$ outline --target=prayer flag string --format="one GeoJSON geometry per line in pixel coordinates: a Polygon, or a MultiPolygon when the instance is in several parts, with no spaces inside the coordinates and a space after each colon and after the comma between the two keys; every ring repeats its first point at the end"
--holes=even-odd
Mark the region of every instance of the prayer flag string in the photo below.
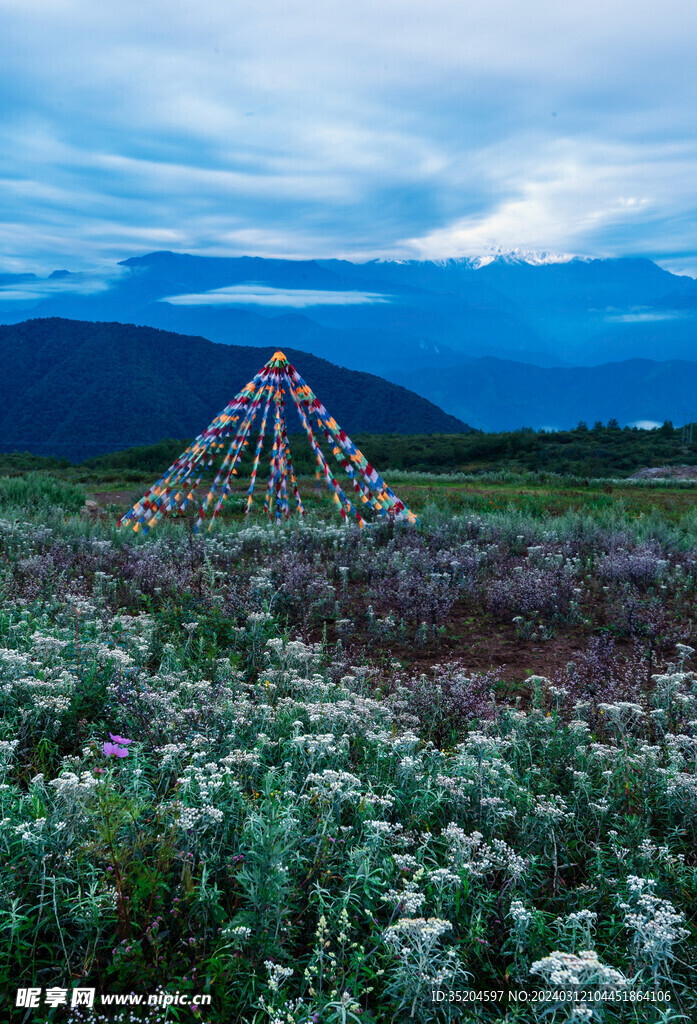
{"type": "Polygon", "coordinates": [[[212,507],[210,529],[233,490],[233,482],[260,408],[264,406],[254,454],[249,486],[246,492],[245,515],[250,511],[271,406],[273,402],[273,439],[263,511],[277,522],[291,517],[291,495],[297,511],[302,517],[304,510],[293,466],[285,416],[285,394],[290,395],[315,457],[317,483],[323,478],[344,521],[355,520],[362,529],[367,522],[362,513],[367,507],[377,514],[418,524],[418,519],[395,494],[372,465],[341,428],[282,352],[277,351],[256,376],[243,388],[119,522],[145,533],[161,519],[183,515],[191,503],[207,469],[214,468],[229,439],[228,448],[199,508],[194,529],[198,529],[212,507]],[[346,474],[362,512],[358,510],[347,496],[333,473],[318,441],[319,436],[323,437],[332,454],[346,474]]]}

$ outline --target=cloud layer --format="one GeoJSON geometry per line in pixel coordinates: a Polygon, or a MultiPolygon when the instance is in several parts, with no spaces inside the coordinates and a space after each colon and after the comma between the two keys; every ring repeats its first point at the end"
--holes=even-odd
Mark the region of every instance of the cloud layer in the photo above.
{"type": "Polygon", "coordinates": [[[82,0],[4,0],[0,71],[0,271],[47,270],[66,264],[74,270],[162,248],[209,254],[443,257],[519,247],[598,255],[642,254],[672,269],[697,272],[697,79],[694,69],[697,5],[678,0],[663,3],[537,0],[531,5],[499,0],[473,6],[457,0],[353,0],[270,0],[262,4],[201,0],[195,5],[159,0],[104,5],[82,0]]]}
{"type": "Polygon", "coordinates": [[[242,284],[215,289],[200,293],[186,294],[179,294],[160,300],[175,305],[193,306],[198,305],[220,306],[241,305],[254,305],[302,308],[323,305],[362,305],[389,301],[388,297],[374,293],[353,291],[338,291],[294,288],[286,289],[254,284],[242,284]]]}

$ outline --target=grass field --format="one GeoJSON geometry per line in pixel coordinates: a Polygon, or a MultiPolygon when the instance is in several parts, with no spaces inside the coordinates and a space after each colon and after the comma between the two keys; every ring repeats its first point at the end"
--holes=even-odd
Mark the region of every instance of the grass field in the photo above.
{"type": "MultiPolygon", "coordinates": [[[[587,480],[544,475],[538,480],[534,475],[506,473],[486,476],[458,477],[411,473],[396,471],[388,475],[392,486],[408,506],[420,514],[432,505],[446,512],[459,513],[469,511],[485,513],[513,508],[534,516],[561,515],[570,509],[595,516],[616,510],[631,516],[659,515],[673,522],[679,521],[697,509],[697,482],[587,480]]],[[[152,482],[152,477],[142,475],[137,479],[118,479],[108,482],[93,478],[82,485],[86,493],[104,505],[114,504],[114,514],[126,511],[130,502],[136,501],[152,482]]],[[[318,484],[314,477],[299,477],[299,486],[306,509],[317,517],[333,520],[335,512],[323,483],[318,484]]],[[[247,489],[242,482],[233,491],[224,510],[225,518],[242,522],[247,489]]],[[[263,480],[253,516],[262,515],[259,507],[263,502],[263,480]]]]}
{"type": "Polygon", "coordinates": [[[0,962],[8,1021],[244,1021],[256,1024],[379,1022],[673,1021],[694,1019],[697,918],[697,628],[697,489],[693,486],[497,474],[475,478],[394,472],[389,483],[421,517],[420,530],[384,522],[362,532],[344,525],[311,477],[300,481],[309,511],[305,524],[265,525],[260,509],[243,519],[243,487],[212,530],[193,535],[184,521],[161,524],[145,538],[115,527],[116,519],[152,480],[127,474],[77,483],[72,469],[0,479],[1,843],[0,962]],[[46,989],[65,990],[67,1004],[75,987],[95,988],[95,1010],[45,1004],[46,989]],[[159,993],[158,1007],[106,1005],[102,999],[159,993]],[[15,1007],[17,986],[41,990],[41,1006],[15,1007]],[[79,513],[85,497],[96,497],[104,513],[97,519],[79,513]],[[210,997],[210,1006],[185,1006],[195,996],[210,997]]]}

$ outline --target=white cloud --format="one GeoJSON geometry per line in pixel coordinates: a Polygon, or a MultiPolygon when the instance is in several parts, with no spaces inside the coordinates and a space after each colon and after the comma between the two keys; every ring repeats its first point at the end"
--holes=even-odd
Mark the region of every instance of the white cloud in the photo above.
{"type": "Polygon", "coordinates": [[[114,267],[101,272],[73,274],[47,279],[34,279],[23,281],[13,281],[12,283],[0,286],[0,302],[7,301],[13,302],[18,301],[31,302],[41,300],[54,295],[67,293],[87,295],[100,293],[112,287],[116,279],[124,273],[124,268],[114,267]]]}
{"type": "Polygon", "coordinates": [[[606,322],[615,323],[645,323],[681,319],[685,318],[688,314],[682,311],[676,310],[654,311],[647,310],[643,311],[636,310],[631,312],[609,314],[604,318],[606,322]]]}
{"type": "Polygon", "coordinates": [[[237,305],[260,305],[299,308],[323,305],[356,305],[388,302],[389,297],[374,293],[354,291],[341,291],[298,289],[284,289],[250,283],[225,287],[201,293],[175,295],[159,300],[175,305],[209,305],[214,306],[237,305]]]}
{"type": "MultiPolygon", "coordinates": [[[[478,211],[419,236],[405,239],[402,244],[423,258],[485,254],[497,249],[557,250],[590,255],[618,255],[617,244],[609,245],[606,236],[621,229],[625,236],[619,254],[624,255],[646,250],[666,228],[661,222],[662,190],[690,166],[697,168],[697,147],[689,145],[650,171],[631,146],[607,143],[600,145],[569,138],[541,144],[533,160],[530,154],[511,154],[506,142],[479,156],[478,165],[490,162],[490,176],[502,198],[483,211],[478,211]]],[[[674,206],[688,206],[692,199],[692,185],[683,181],[673,197],[674,206]]]]}
{"type": "Polygon", "coordinates": [[[52,267],[74,254],[76,267],[164,246],[204,254],[394,256],[474,254],[498,247],[614,255],[641,253],[697,274],[697,147],[692,143],[697,93],[694,59],[697,5],[674,0],[656,6],[653,0],[536,0],[532,6],[509,0],[467,5],[460,0],[353,0],[269,0],[261,5],[209,0],[190,5],[161,0],[99,4],[84,0],[4,0],[0,57],[0,265],[52,267]]]}

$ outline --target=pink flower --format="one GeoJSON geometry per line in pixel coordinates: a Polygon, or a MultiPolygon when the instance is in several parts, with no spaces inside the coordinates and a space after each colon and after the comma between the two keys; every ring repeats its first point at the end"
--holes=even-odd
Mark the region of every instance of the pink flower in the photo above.
{"type": "Polygon", "coordinates": [[[103,745],[103,751],[106,756],[114,756],[122,758],[128,755],[128,749],[106,741],[103,745]]]}
{"type": "Polygon", "coordinates": [[[127,739],[120,736],[109,733],[110,739],[114,744],[129,745],[132,741],[131,739],[127,739]]]}

